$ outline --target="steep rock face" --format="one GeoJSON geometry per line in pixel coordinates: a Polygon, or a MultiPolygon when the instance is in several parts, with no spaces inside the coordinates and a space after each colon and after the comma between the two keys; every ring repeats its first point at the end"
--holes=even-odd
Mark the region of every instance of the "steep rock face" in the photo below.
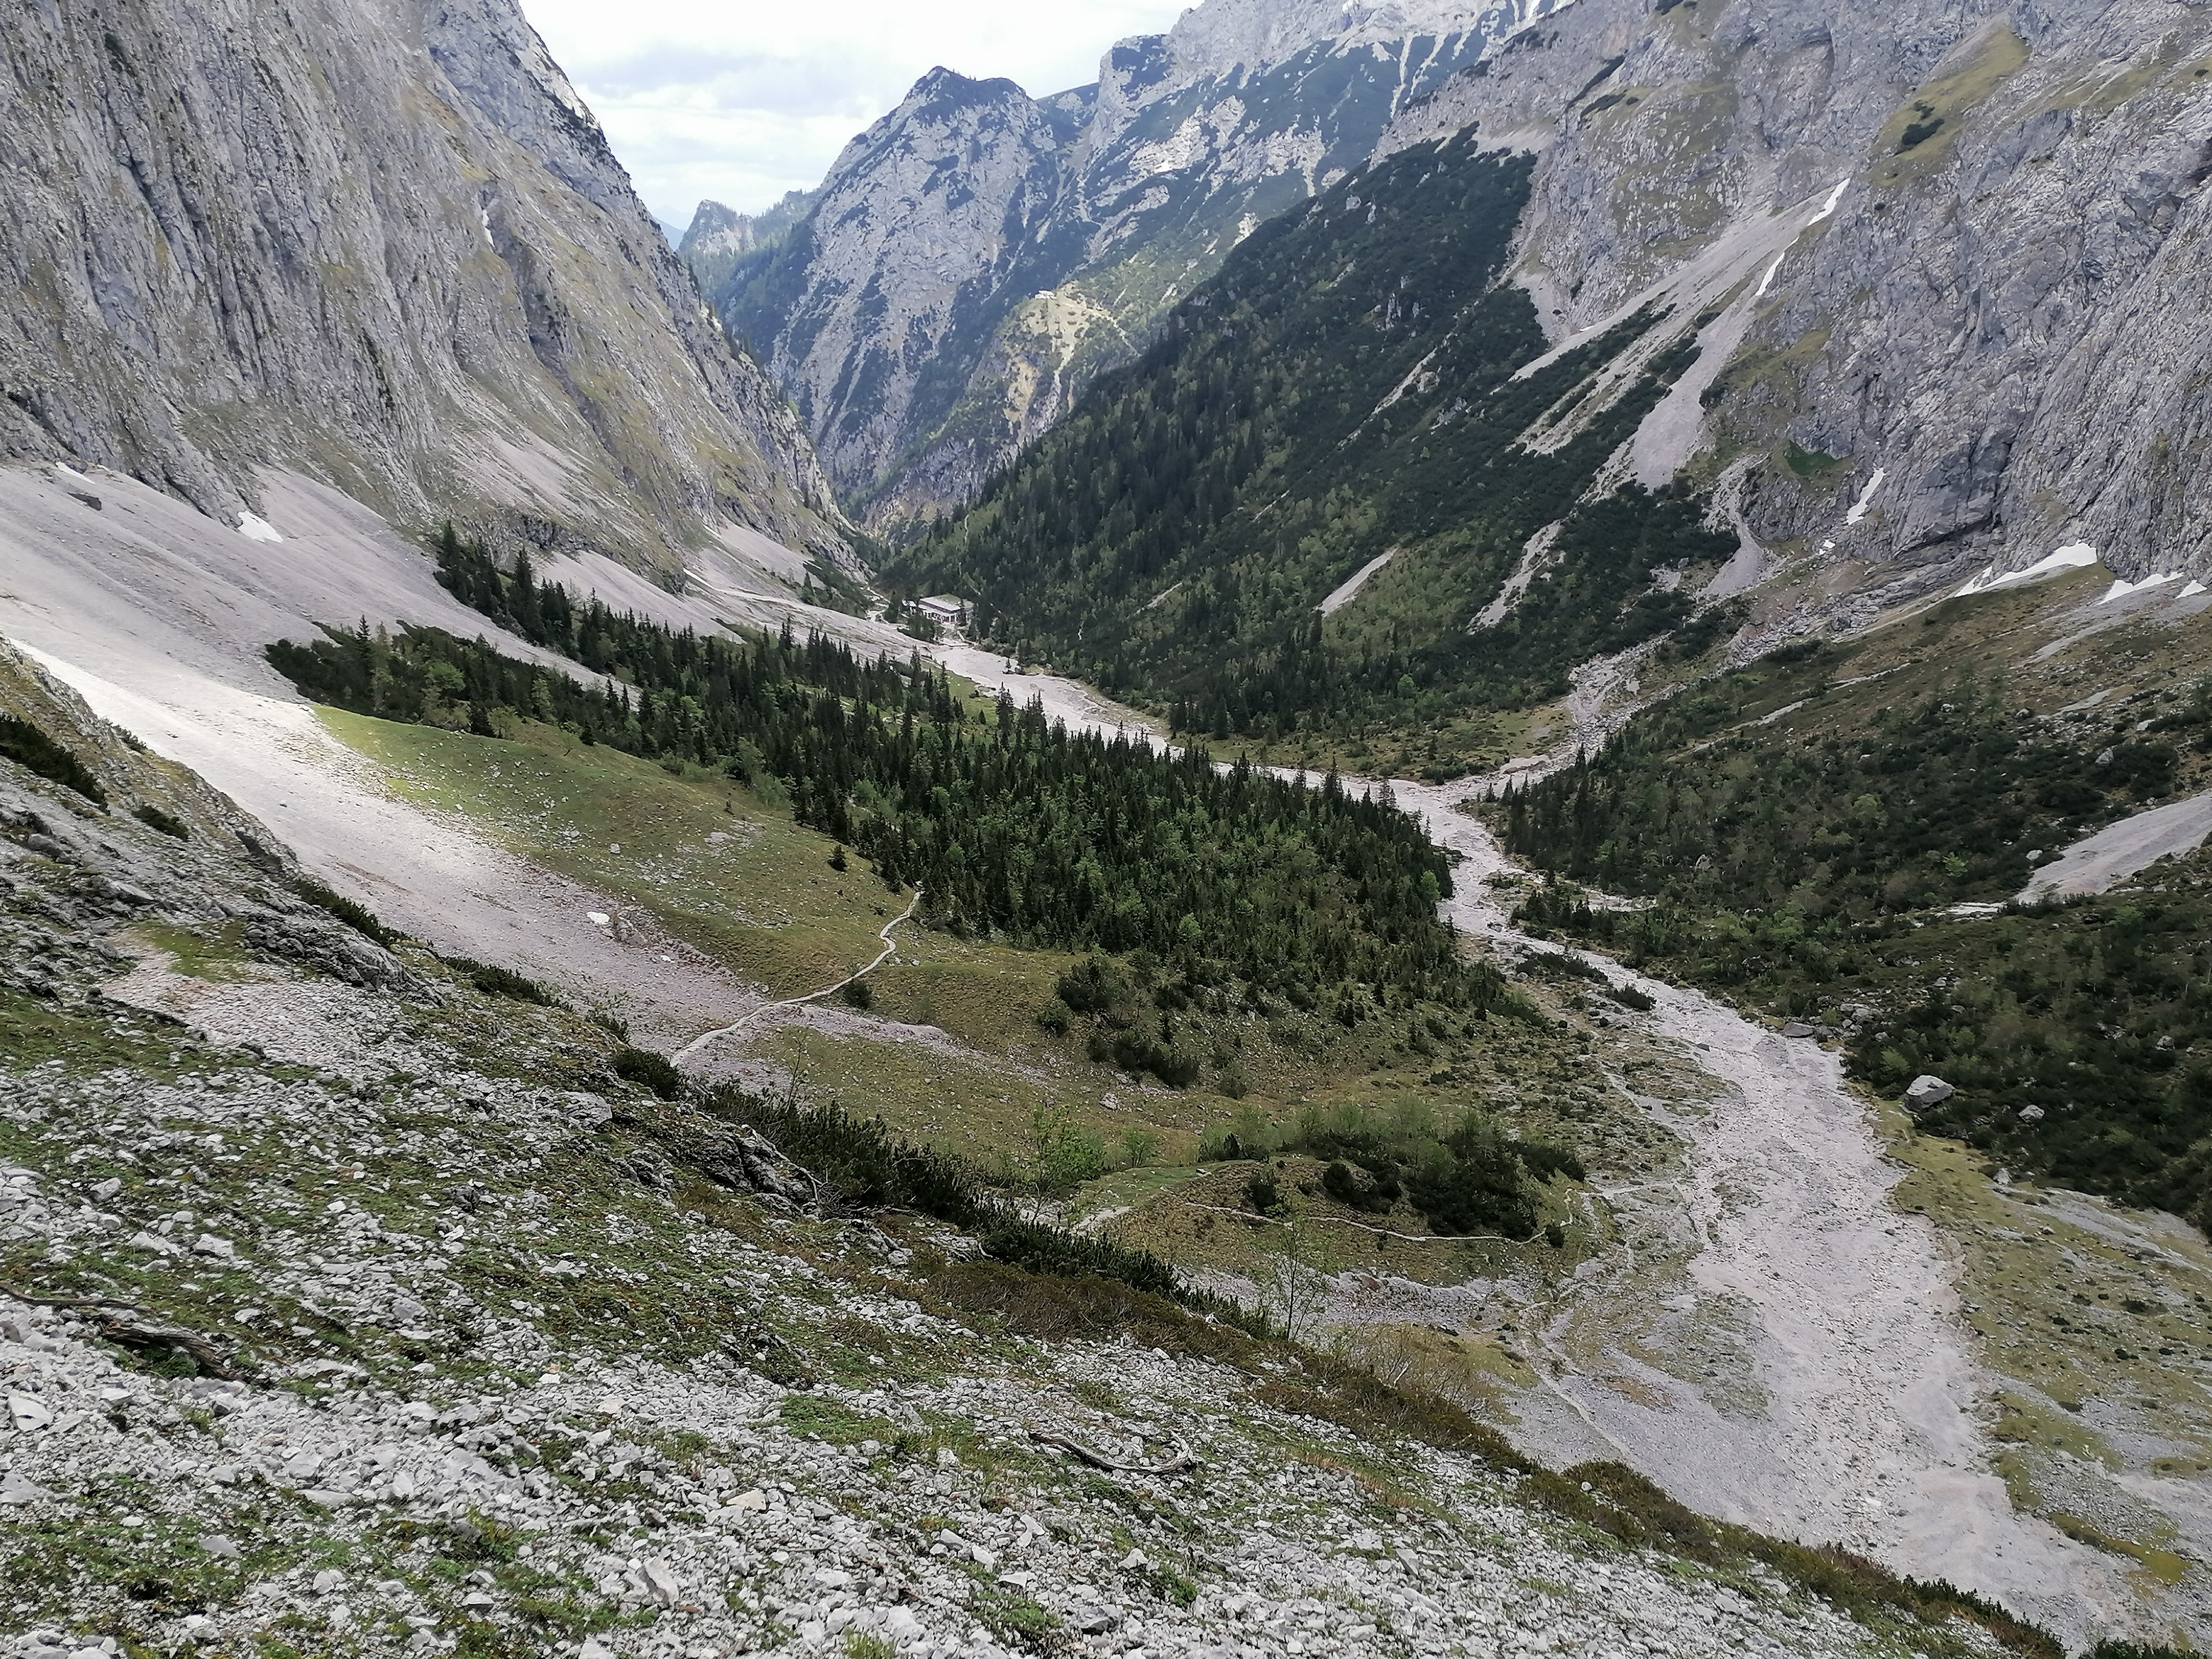
{"type": "Polygon", "coordinates": [[[95,462],[134,474],[233,524],[257,500],[256,468],[282,464],[321,477],[403,523],[447,514],[555,545],[601,544],[644,563],[739,526],[842,557],[841,522],[805,434],[763,372],[732,345],[636,198],[596,123],[511,0],[145,0],[101,8],[87,0],[26,0],[0,32],[0,206],[11,228],[0,253],[9,295],[0,308],[0,455],[95,462]]]}
{"type": "Polygon", "coordinates": [[[716,201],[701,201],[691,223],[677,243],[678,254],[692,270],[704,291],[717,294],[729,285],[738,266],[776,247],[811,207],[814,193],[793,190],[768,212],[757,216],[742,215],[716,201]]]}
{"type": "Polygon", "coordinates": [[[1746,325],[1709,390],[1692,471],[1707,478],[1744,462],[1749,526],[1813,586],[1878,598],[1924,590],[1990,563],[2014,569],[2084,541],[2122,574],[2206,573],[2209,337],[2200,324],[2212,278],[2202,250],[2212,206],[2212,11],[2166,0],[1944,1],[1842,9],[1803,0],[1745,0],[1648,12],[1634,0],[1584,0],[1401,115],[1382,153],[1477,122],[1486,142],[1541,152],[1518,271],[1556,335],[1575,334],[1674,282],[1672,301],[1741,305],[1746,325]],[[1746,279],[1714,254],[1780,223],[1784,237],[1746,279]],[[1701,259],[1734,288],[1700,293],[1678,280],[1701,259]]]}
{"type": "Polygon", "coordinates": [[[1304,199],[1364,160],[1395,113],[1516,27],[1553,9],[1553,0],[1413,0],[1378,6],[1321,1],[1208,0],[1165,35],[1123,41],[1104,58],[1098,84],[1038,100],[1015,86],[935,71],[841,156],[807,217],[774,253],[709,283],[725,320],[755,347],[800,409],[841,492],[878,525],[894,526],[965,500],[1018,446],[1054,422],[1091,375],[1135,354],[1153,323],[1262,220],[1304,199]]]}

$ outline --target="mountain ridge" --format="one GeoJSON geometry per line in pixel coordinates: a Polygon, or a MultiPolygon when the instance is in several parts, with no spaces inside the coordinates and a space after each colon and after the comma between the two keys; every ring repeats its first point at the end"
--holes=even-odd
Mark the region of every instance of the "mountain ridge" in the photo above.
{"type": "Polygon", "coordinates": [[[1210,0],[1162,36],[1134,37],[1106,52],[1097,84],[1036,99],[1013,84],[934,70],[840,155],[806,219],[768,260],[709,287],[726,324],[751,345],[799,405],[843,500],[879,532],[915,523],[965,500],[1027,440],[1060,419],[1095,373],[1137,354],[1159,317],[1260,223],[1362,161],[1404,102],[1552,7],[1544,0],[1508,4],[1273,8],[1210,0]]]}
{"type": "Polygon", "coordinates": [[[763,532],[829,558],[848,558],[841,518],[804,435],[760,369],[731,345],[636,197],[596,121],[511,0],[384,0],[360,8],[269,6],[256,0],[164,0],[115,15],[63,0],[25,13],[9,30],[0,109],[18,154],[0,181],[0,204],[22,231],[3,257],[20,297],[0,345],[0,456],[116,466],[234,524],[257,506],[258,469],[287,465],[319,477],[402,522],[453,517],[539,545],[602,544],[647,566],[733,531],[763,532]]]}
{"type": "Polygon", "coordinates": [[[1555,335],[1592,327],[1729,237],[1799,201],[1825,207],[1733,302],[1738,326],[1704,409],[1702,477],[1756,457],[1741,503],[1772,574],[1803,587],[1865,592],[1844,615],[1942,585],[1972,563],[2023,569],[2067,544],[2090,544],[2121,574],[2204,574],[2208,508],[2188,457],[2205,443],[2203,411],[2179,389],[2195,384],[2205,345],[2181,314],[2208,279],[2196,247],[2212,204],[2203,188],[2212,139],[2212,23],[2202,9],[2154,3],[1886,8],[1880,16],[1793,3],[1697,11],[1601,0],[1577,6],[1403,112],[1376,154],[1478,124],[1486,143],[1527,149],[1540,158],[1516,272],[1555,335]]]}

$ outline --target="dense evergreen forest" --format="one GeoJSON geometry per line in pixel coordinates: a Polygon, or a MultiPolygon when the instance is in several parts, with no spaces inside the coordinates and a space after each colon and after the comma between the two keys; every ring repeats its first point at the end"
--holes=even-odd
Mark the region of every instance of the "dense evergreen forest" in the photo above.
{"type": "Polygon", "coordinates": [[[1465,961],[1434,907],[1450,880],[1445,861],[1410,816],[1339,786],[1285,782],[1245,765],[1218,769],[1201,752],[1171,757],[1123,739],[1070,733],[1034,706],[970,709],[943,675],[915,661],[868,660],[823,639],[704,637],[612,611],[537,579],[526,557],[511,573],[448,534],[440,550],[440,576],[457,595],[528,639],[606,677],[595,684],[431,628],[330,629],[326,640],[271,646],[270,659],[307,696],[362,714],[495,732],[498,715],[539,721],[639,757],[780,781],[802,821],[854,847],[890,886],[921,884],[931,924],[1028,945],[1152,953],[1196,987],[1231,983],[1301,997],[1364,983],[1388,1006],[1425,1001],[1486,1010],[1503,995],[1495,970],[1465,961]]]}
{"type": "Polygon", "coordinates": [[[1693,343],[1660,352],[1607,408],[1596,377],[1659,319],[1643,313],[1516,379],[1547,348],[1532,302],[1520,288],[1499,283],[1529,187],[1530,159],[1484,154],[1465,136],[1406,151],[1261,228],[1169,318],[1162,338],[1137,364],[1099,380],[1070,416],[994,481],[973,509],[902,551],[884,579],[906,591],[952,589],[977,600],[979,630],[1017,650],[1170,713],[1176,729],[1225,736],[1435,728],[1468,708],[1522,707],[1559,696],[1574,664],[1674,628],[1692,607],[1662,572],[1729,557],[1735,543],[1705,530],[1703,504],[1629,487],[1579,506],[1597,471],[1696,355],[1693,343]],[[1552,537],[1537,579],[1493,626],[1470,628],[1542,532],[1552,537]],[[1394,559],[1352,602],[1325,619],[1316,607],[1331,589],[1386,550],[1394,559]]]}
{"type": "Polygon", "coordinates": [[[2212,1220],[2212,854],[2159,878],[2160,890],[1994,915],[1958,914],[1960,901],[2005,901],[2026,887],[2034,860],[2172,790],[2180,739],[2201,744],[2212,726],[2212,681],[2149,733],[2083,745],[2055,738],[1990,684],[1965,680],[1932,698],[1884,712],[1872,728],[1802,735],[1745,716],[1797,689],[1816,695],[1842,653],[1803,647],[1775,661],[1711,681],[1636,719],[1604,752],[1504,799],[1493,810],[1508,848],[1555,878],[1522,907],[1524,925],[1607,945],[1633,962],[1799,1017],[1826,1019],[1845,1039],[1851,1073],[1893,1098],[1920,1073],[1938,1074],[1960,1091],[1922,1119],[2021,1167],[2081,1188],[2212,1220]],[[1639,911],[1590,905],[1577,883],[1653,902],[1639,911]]]}

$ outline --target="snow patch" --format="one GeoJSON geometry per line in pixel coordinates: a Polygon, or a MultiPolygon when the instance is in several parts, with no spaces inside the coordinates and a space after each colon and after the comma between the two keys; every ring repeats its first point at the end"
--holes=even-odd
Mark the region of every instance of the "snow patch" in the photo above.
{"type": "Polygon", "coordinates": [[[2124,597],[2181,580],[2179,574],[2154,574],[2133,584],[2124,580],[2117,580],[2098,604],[2107,605],[2124,597]]]}
{"type": "Polygon", "coordinates": [[[1777,276],[1786,260],[1786,253],[1778,256],[1767,270],[1756,292],[1754,298],[1764,298],[1771,289],[1777,276]]]}
{"type": "Polygon", "coordinates": [[[248,512],[241,514],[237,528],[239,533],[252,541],[270,544],[280,544],[285,539],[273,526],[255,514],[248,512]]]}
{"type": "Polygon", "coordinates": [[[1833,216],[1850,185],[1850,180],[1848,177],[1838,183],[1822,207],[1807,222],[1808,227],[1822,222],[1833,216]]]}
{"type": "Polygon", "coordinates": [[[1886,479],[1886,470],[1878,467],[1864,489],[1847,514],[1845,519],[1846,526],[1854,526],[1863,521],[1869,514],[1873,499],[1886,479]]]}
{"type": "Polygon", "coordinates": [[[1994,564],[1961,587],[1954,597],[1964,597],[2009,586],[2032,581],[2069,569],[2085,568],[2099,562],[2099,556],[2094,547],[2083,542],[2061,548],[2034,564],[2019,571],[1998,574],[1994,564]]]}
{"type": "Polygon", "coordinates": [[[2205,584],[2198,580],[2192,580],[2184,586],[2177,597],[2185,599],[2202,594],[2207,591],[2205,584]]]}

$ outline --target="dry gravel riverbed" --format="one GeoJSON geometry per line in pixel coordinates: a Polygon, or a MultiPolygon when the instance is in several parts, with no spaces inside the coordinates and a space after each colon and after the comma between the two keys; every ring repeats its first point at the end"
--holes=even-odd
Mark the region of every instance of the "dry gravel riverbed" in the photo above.
{"type": "MultiPolygon", "coordinates": [[[[1996,1388],[1961,1318],[1950,1247],[1932,1221],[1898,1211],[1891,1196],[1905,1171],[1887,1155],[1869,1109],[1844,1086],[1840,1058],[1812,1041],[1784,1039],[1703,994],[1626,974],[1607,962],[1613,980],[1632,980],[1656,1005],[1638,1024],[1706,1080],[1692,1101],[1638,1100],[1684,1144],[1670,1217],[1688,1248],[1658,1263],[1632,1256],[1577,1279],[1548,1311],[1544,1397],[1524,1401],[1516,1434],[1560,1461],[1615,1456],[1698,1510],[1788,1537],[1842,1543],[1900,1571],[1973,1587],[2075,1642],[2130,1622],[2136,1602],[2115,1560],[2016,1510],[1993,1468],[1980,1411],[1996,1388]]],[[[1393,780],[1394,795],[1460,860],[1448,912],[1462,931],[1512,951],[1522,945],[1498,891],[1485,880],[1512,867],[1486,828],[1459,808],[1491,781],[1480,778],[1439,787],[1393,780]]],[[[996,654],[954,647],[937,655],[980,684],[1041,700],[1051,715],[1100,729],[1144,730],[1142,719],[1057,676],[1007,673],[996,654]]],[[[1571,743],[1602,741],[1608,694],[1632,682],[1634,663],[1623,659],[1577,684],[1571,743]]],[[[1436,1298],[1447,1318],[1467,1311],[1449,1290],[1436,1298]]]]}

